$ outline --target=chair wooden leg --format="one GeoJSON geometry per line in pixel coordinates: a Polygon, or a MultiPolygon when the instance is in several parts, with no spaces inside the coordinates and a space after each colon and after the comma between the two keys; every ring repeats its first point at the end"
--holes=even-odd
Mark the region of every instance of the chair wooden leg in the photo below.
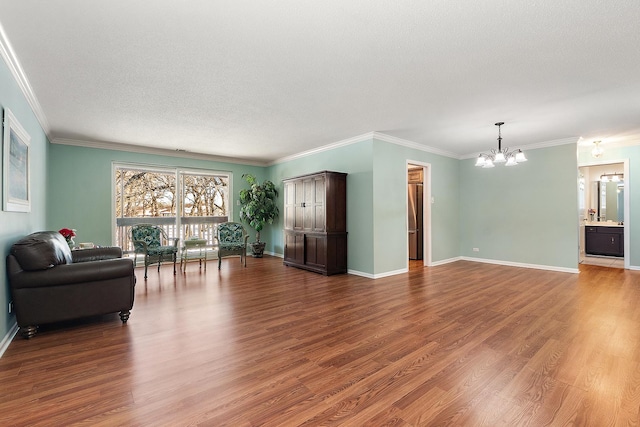
{"type": "Polygon", "coordinates": [[[222,269],[221,268],[221,257],[222,256],[218,255],[218,270],[222,269]]]}
{"type": "Polygon", "coordinates": [[[150,263],[149,255],[145,254],[144,257],[144,280],[147,280],[147,267],[149,267],[149,261],[150,263]]]}
{"type": "MultiPolygon", "coordinates": [[[[176,275],[176,259],[177,257],[175,253],[174,252],[173,259],[173,274],[176,275]]],[[[186,263],[185,265],[185,272],[186,270],[186,263]]]]}

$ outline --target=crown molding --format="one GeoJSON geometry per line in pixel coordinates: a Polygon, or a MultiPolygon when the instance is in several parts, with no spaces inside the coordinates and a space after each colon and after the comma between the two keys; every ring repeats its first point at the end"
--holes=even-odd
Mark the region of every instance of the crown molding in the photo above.
{"type": "Polygon", "coordinates": [[[327,151],[337,148],[373,139],[374,135],[374,132],[370,132],[365,134],[364,134],[319,147],[288,156],[277,159],[268,163],[268,166],[271,166],[311,155],[316,154],[327,151]]]}
{"type": "Polygon", "coordinates": [[[23,70],[1,24],[0,25],[0,54],[14,78],[22,92],[46,135],[50,140],[50,126],[47,119],[23,70]]]}
{"type": "Polygon", "coordinates": [[[461,159],[457,154],[427,146],[375,131],[367,133],[309,150],[274,160],[267,165],[271,166],[322,152],[331,150],[352,144],[375,139],[381,141],[391,143],[397,145],[456,159],[461,159]]]}
{"type": "Polygon", "coordinates": [[[55,138],[51,140],[52,144],[75,146],[87,148],[122,151],[127,152],[157,155],[182,158],[212,161],[263,167],[267,166],[266,162],[255,161],[238,158],[227,157],[186,151],[181,151],[129,144],[112,142],[94,141],[60,138],[55,138]]]}
{"type": "MultiPolygon", "coordinates": [[[[640,145],[640,135],[633,135],[633,136],[618,140],[610,141],[605,140],[601,142],[600,146],[605,150],[609,148],[618,148],[635,146],[640,145]]],[[[578,147],[579,151],[591,151],[593,148],[593,141],[590,140],[587,142],[583,140],[583,142],[578,141],[578,147]]]]}
{"type": "MultiPolygon", "coordinates": [[[[579,140],[579,137],[567,137],[569,138],[564,138],[553,140],[521,146],[517,147],[524,151],[550,147],[571,144],[577,144],[579,140]]],[[[476,152],[460,156],[460,160],[475,158],[484,152],[476,152]]],[[[487,152],[488,150],[483,151],[487,152]]]]}
{"type": "MultiPolygon", "coordinates": [[[[640,145],[640,139],[637,139],[633,140],[619,141],[609,142],[605,144],[601,144],[601,147],[606,150],[608,148],[619,148],[635,146],[640,145]]],[[[594,147],[591,146],[587,147],[589,151],[594,147]]],[[[584,148],[586,147],[582,147],[580,148],[584,148]]]]}
{"type": "Polygon", "coordinates": [[[444,150],[439,149],[414,142],[382,133],[378,132],[373,132],[375,139],[413,149],[456,159],[460,159],[459,155],[455,153],[444,150]]]}

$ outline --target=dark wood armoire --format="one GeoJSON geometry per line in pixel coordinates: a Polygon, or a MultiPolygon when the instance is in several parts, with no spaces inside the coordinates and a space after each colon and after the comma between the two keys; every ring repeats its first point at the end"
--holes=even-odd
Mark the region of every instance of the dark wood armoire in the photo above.
{"type": "Polygon", "coordinates": [[[325,171],[283,180],[284,184],[284,264],[301,268],[327,275],[347,273],[346,189],[347,173],[325,171]]]}

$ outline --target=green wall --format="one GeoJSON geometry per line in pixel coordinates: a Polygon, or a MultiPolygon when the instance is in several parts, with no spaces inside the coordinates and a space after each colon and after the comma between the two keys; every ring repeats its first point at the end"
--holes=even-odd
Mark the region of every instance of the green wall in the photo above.
{"type": "MultiPolygon", "coordinates": [[[[242,174],[249,173],[256,175],[260,180],[264,179],[265,171],[262,167],[195,159],[72,146],[55,144],[51,144],[49,151],[48,212],[46,225],[48,229],[57,230],[64,227],[76,229],[78,236],[75,241],[88,241],[103,245],[112,244],[112,163],[130,163],[151,166],[165,166],[203,169],[227,172],[231,172],[233,177],[232,186],[233,196],[231,209],[234,221],[239,221],[239,209],[235,204],[239,190],[248,186],[242,178],[242,174]]],[[[248,228],[253,240],[255,232],[248,228]]]]}
{"type": "Polygon", "coordinates": [[[612,147],[604,145],[604,153],[602,157],[597,160],[591,157],[591,151],[592,147],[588,147],[579,151],[579,156],[578,160],[580,165],[587,165],[597,163],[617,163],[625,160],[629,160],[629,175],[624,177],[625,181],[631,190],[629,193],[629,218],[625,218],[625,226],[629,228],[630,240],[629,238],[630,250],[628,256],[631,269],[640,270],[640,197],[636,197],[640,190],[640,153],[640,145],[621,147],[612,147]]]}
{"type": "Polygon", "coordinates": [[[427,205],[431,207],[432,263],[458,257],[459,225],[458,217],[460,208],[458,195],[459,189],[459,160],[403,146],[376,140],[374,144],[374,177],[373,181],[374,213],[374,273],[378,275],[407,268],[407,194],[406,190],[407,176],[407,160],[429,165],[431,172],[431,193],[434,203],[427,205]]]}
{"type": "MultiPolygon", "coordinates": [[[[188,167],[233,172],[233,219],[238,221],[238,210],[235,202],[238,191],[247,185],[241,178],[242,173],[254,173],[260,180],[271,179],[279,190],[278,202],[282,213],[284,204],[282,179],[323,170],[334,170],[348,173],[347,229],[349,233],[348,266],[350,271],[372,276],[405,269],[407,265],[406,252],[406,161],[412,160],[431,164],[433,181],[432,192],[437,201],[433,206],[433,262],[456,257],[458,245],[458,160],[453,159],[373,139],[369,139],[270,166],[266,168],[200,160],[53,144],[49,150],[48,218],[46,224],[49,229],[76,228],[79,241],[90,241],[100,244],[111,244],[112,163],[117,162],[150,165],[188,167]]],[[[283,252],[283,214],[271,226],[267,226],[263,232],[268,252],[281,256],[283,252]]]]}
{"type": "MultiPolygon", "coordinates": [[[[347,172],[347,196],[348,266],[349,272],[374,277],[407,269],[407,218],[406,185],[408,160],[430,164],[432,169],[432,194],[437,200],[432,206],[433,248],[433,262],[458,257],[458,164],[457,160],[373,138],[277,164],[269,168],[270,179],[283,191],[282,179],[324,170],[347,172]]],[[[273,227],[270,241],[275,243],[271,250],[278,254],[283,254],[283,220],[281,216],[273,227]]],[[[284,200],[279,200],[281,208],[284,200]]]]}
{"type": "MultiPolygon", "coordinates": [[[[10,299],[10,292],[7,281],[5,260],[11,246],[16,240],[33,231],[45,229],[46,207],[46,193],[47,157],[48,145],[46,136],[35,115],[13,77],[6,66],[5,62],[0,60],[0,108],[4,117],[4,109],[10,109],[18,121],[30,136],[30,160],[31,212],[24,213],[0,211],[0,268],[3,287],[0,293],[0,342],[6,337],[15,323],[15,316],[7,311],[10,299]]],[[[4,134],[4,127],[2,127],[2,139],[4,134]]],[[[0,184],[3,182],[0,175],[0,184]]]]}
{"type": "MultiPolygon", "coordinates": [[[[370,273],[374,272],[373,243],[373,195],[372,181],[373,173],[372,153],[373,145],[373,140],[365,140],[360,142],[317,153],[274,165],[268,168],[269,177],[276,185],[282,197],[283,185],[281,180],[288,178],[310,173],[326,170],[348,173],[347,180],[347,220],[348,242],[348,269],[352,271],[370,273]]],[[[280,255],[284,253],[283,219],[282,215],[284,200],[279,196],[279,202],[281,214],[277,221],[272,227],[268,247],[272,252],[280,255]]]]}
{"type": "Polygon", "coordinates": [[[526,151],[528,162],[513,167],[497,166],[491,170],[474,166],[475,159],[463,160],[460,166],[460,241],[459,254],[464,257],[555,267],[562,269],[576,269],[578,264],[578,225],[577,160],[575,143],[526,151]],[[474,252],[472,248],[478,248],[480,252],[474,252]]]}

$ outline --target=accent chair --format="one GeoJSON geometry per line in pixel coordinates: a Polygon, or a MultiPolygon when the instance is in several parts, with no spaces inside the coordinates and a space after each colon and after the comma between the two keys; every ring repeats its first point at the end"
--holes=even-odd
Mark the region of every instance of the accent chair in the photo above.
{"type": "Polygon", "coordinates": [[[226,222],[218,225],[217,229],[218,251],[218,269],[221,269],[221,261],[223,257],[234,255],[240,255],[240,260],[246,268],[246,261],[247,243],[249,236],[242,224],[234,222],[226,222]]]}
{"type": "Polygon", "coordinates": [[[137,262],[138,253],[144,256],[144,279],[147,279],[147,267],[151,264],[157,262],[159,272],[161,263],[165,260],[173,260],[173,273],[176,274],[176,260],[177,258],[179,238],[168,238],[167,234],[161,227],[150,224],[138,224],[131,227],[132,239],[135,251],[134,262],[137,262]]]}

